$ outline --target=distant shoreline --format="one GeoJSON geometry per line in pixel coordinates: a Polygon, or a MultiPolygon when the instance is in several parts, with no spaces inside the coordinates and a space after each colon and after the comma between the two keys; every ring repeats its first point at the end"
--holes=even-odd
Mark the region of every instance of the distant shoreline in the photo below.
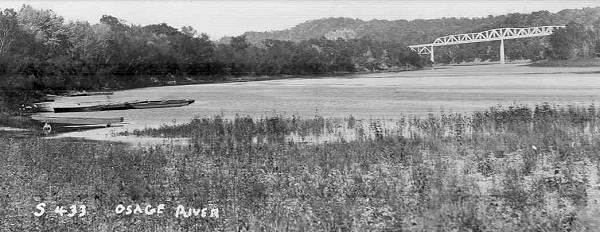
{"type": "Polygon", "coordinates": [[[534,67],[600,67],[600,58],[577,58],[579,59],[565,60],[545,60],[536,62],[529,64],[529,66],[534,67]]]}
{"type": "MultiPolygon", "coordinates": [[[[344,72],[338,72],[322,74],[289,75],[261,76],[250,76],[252,75],[238,77],[234,76],[225,76],[221,79],[213,80],[190,80],[177,82],[169,84],[169,82],[159,82],[146,85],[132,86],[126,86],[115,88],[93,89],[75,90],[78,91],[85,91],[91,93],[101,91],[105,92],[110,91],[111,92],[138,89],[159,87],[178,86],[190,85],[213,84],[235,83],[278,80],[293,79],[315,79],[329,77],[348,77],[354,75],[380,73],[390,73],[422,70],[428,67],[424,67],[422,68],[405,69],[395,68],[391,68],[386,70],[368,71],[344,72]]],[[[32,127],[33,121],[27,120],[27,117],[38,112],[21,112],[20,116],[12,115],[14,112],[3,111],[0,107],[0,126],[5,126],[13,128],[28,129],[32,130],[37,128],[32,127]]],[[[39,102],[43,101],[43,98],[39,98],[33,101],[35,102],[39,102]]],[[[57,93],[54,94],[63,95],[69,91],[57,93]]],[[[178,78],[187,78],[181,76],[178,78]]]]}
{"type": "Polygon", "coordinates": [[[252,75],[238,77],[234,76],[226,76],[223,80],[201,81],[191,81],[177,82],[173,84],[161,84],[146,86],[141,86],[128,88],[106,89],[112,91],[128,90],[135,89],[153,87],[176,86],[186,85],[209,84],[236,83],[243,82],[266,81],[274,80],[295,79],[312,79],[328,77],[344,77],[354,75],[366,74],[381,73],[391,73],[411,71],[415,71],[427,69],[429,67],[422,67],[424,68],[406,69],[392,69],[372,71],[341,72],[326,73],[320,74],[287,75],[261,76],[250,76],[252,75]]]}

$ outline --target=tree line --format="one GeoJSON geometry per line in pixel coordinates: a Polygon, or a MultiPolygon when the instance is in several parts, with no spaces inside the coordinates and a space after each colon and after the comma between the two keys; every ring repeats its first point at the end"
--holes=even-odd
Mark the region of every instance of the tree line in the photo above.
{"type": "MultiPolygon", "coordinates": [[[[600,52],[600,8],[586,8],[565,10],[555,13],[545,11],[533,12],[529,14],[521,14],[517,13],[493,17],[489,17],[490,22],[486,25],[465,32],[465,33],[478,32],[495,28],[514,27],[557,26],[567,25],[565,28],[555,30],[552,35],[545,37],[526,38],[510,40],[505,40],[506,58],[510,60],[530,60],[535,61],[547,59],[571,59],[583,57],[588,58],[596,57],[600,52]]],[[[500,41],[458,45],[441,47],[435,60],[444,63],[450,63],[471,62],[479,60],[499,60],[499,51],[500,41]]]]}
{"type": "MultiPolygon", "coordinates": [[[[600,21],[590,25],[585,25],[580,23],[574,22],[567,23],[565,28],[561,28],[554,31],[552,35],[545,37],[513,39],[514,40],[505,40],[505,54],[508,60],[529,60],[536,61],[548,59],[558,60],[562,60],[582,58],[592,58],[600,56],[600,21]]],[[[499,51],[500,41],[439,47],[438,54],[436,58],[438,62],[445,63],[450,63],[471,62],[479,60],[499,60],[499,51]]]]}
{"type": "MultiPolygon", "coordinates": [[[[395,69],[415,69],[427,65],[427,59],[409,50],[406,45],[433,41],[434,37],[457,33],[466,33],[504,27],[521,27],[555,25],[568,25],[549,37],[529,38],[505,41],[507,59],[571,59],[579,57],[593,57],[600,54],[600,19],[600,8],[587,8],[579,10],[564,10],[557,13],[542,11],[525,14],[512,14],[469,19],[446,18],[433,20],[393,21],[382,20],[365,22],[345,19],[324,19],[307,22],[286,31],[282,38],[267,38],[257,42],[251,33],[215,42],[206,35],[188,26],[177,29],[167,24],[137,25],[128,24],[123,20],[106,14],[95,23],[78,21],[69,23],[51,10],[41,10],[25,5],[18,10],[6,9],[0,10],[0,102],[22,102],[33,101],[40,95],[46,93],[59,93],[71,90],[93,90],[129,88],[167,84],[171,82],[184,83],[215,82],[238,76],[312,75],[395,69]],[[336,38],[326,31],[340,32],[345,38],[336,38]],[[304,39],[286,40],[295,36],[304,39]]],[[[436,62],[445,63],[471,62],[479,60],[499,60],[499,41],[492,42],[436,47],[436,62]]]]}
{"type": "Polygon", "coordinates": [[[548,52],[551,57],[558,59],[591,58],[600,56],[600,19],[591,25],[586,25],[574,22],[567,24],[565,28],[560,29],[554,32],[549,38],[550,48],[548,52]]]}
{"type": "MultiPolygon", "coordinates": [[[[367,38],[378,41],[391,41],[409,44],[429,44],[439,37],[455,34],[479,32],[497,28],[572,25],[576,33],[568,33],[572,38],[555,39],[552,43],[549,37],[527,38],[511,40],[505,40],[505,53],[508,60],[527,60],[560,59],[565,57],[563,53],[567,50],[572,50],[571,58],[581,52],[590,54],[596,52],[597,34],[600,16],[600,7],[597,8],[568,9],[557,12],[541,11],[529,13],[513,13],[504,15],[470,18],[452,18],[405,20],[376,20],[364,21],[359,19],[341,18],[327,18],[308,21],[286,30],[266,32],[248,32],[244,33],[251,43],[259,43],[267,39],[282,39],[294,41],[300,41],[323,36],[330,38],[334,37],[357,38],[367,38]]],[[[436,62],[445,63],[455,63],[491,60],[495,61],[499,60],[499,41],[436,47],[435,58],[436,62]]]]}
{"type": "Polygon", "coordinates": [[[370,71],[395,67],[408,69],[423,67],[425,60],[407,48],[404,44],[363,39],[329,40],[323,37],[299,42],[267,40],[259,44],[250,44],[244,36],[233,37],[228,43],[212,42],[208,36],[188,26],[177,29],[165,23],[144,26],[128,24],[123,20],[109,15],[102,16],[97,23],[81,22],[68,22],[51,10],[41,10],[25,5],[20,10],[6,9],[0,11],[0,85],[5,93],[18,90],[30,90],[47,93],[56,93],[78,89],[90,90],[128,88],[164,84],[171,81],[188,82],[192,83],[220,81],[232,76],[295,75],[315,75],[342,72],[370,71]]]}

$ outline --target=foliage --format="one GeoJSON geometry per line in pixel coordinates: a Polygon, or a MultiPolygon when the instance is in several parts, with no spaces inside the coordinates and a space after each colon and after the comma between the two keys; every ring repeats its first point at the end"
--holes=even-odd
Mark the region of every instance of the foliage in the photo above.
{"type": "Polygon", "coordinates": [[[16,40],[17,36],[18,28],[18,23],[16,15],[17,15],[15,11],[11,9],[5,9],[4,11],[0,11],[0,54],[4,55],[12,47],[12,43],[16,40]]]}
{"type": "Polygon", "coordinates": [[[129,230],[152,231],[202,230],[233,231],[446,231],[582,231],[595,229],[598,192],[594,187],[598,177],[598,110],[595,106],[583,107],[558,107],[544,104],[535,107],[515,106],[496,108],[468,115],[441,115],[403,120],[398,125],[405,125],[405,132],[398,134],[391,133],[382,122],[373,121],[362,124],[354,119],[335,121],[318,117],[311,119],[273,117],[265,119],[243,117],[227,120],[219,117],[195,120],[188,125],[146,131],[141,133],[167,133],[191,137],[193,145],[180,147],[166,144],[150,147],[129,147],[122,144],[74,140],[53,140],[37,138],[14,138],[0,134],[0,167],[0,179],[5,194],[0,194],[0,201],[6,203],[0,215],[0,227],[4,230],[87,230],[118,231],[129,230]],[[366,133],[382,135],[310,144],[270,139],[258,143],[249,138],[256,136],[272,138],[303,130],[323,136],[338,124],[347,128],[352,120],[353,129],[364,127],[383,127],[366,133]],[[41,219],[30,215],[39,201],[53,206],[61,204],[85,204],[90,214],[81,218],[62,219],[50,213],[41,219]],[[173,207],[178,204],[200,207],[212,204],[222,210],[220,219],[175,218],[173,207]],[[162,216],[114,215],[116,204],[167,204],[167,214],[162,216]]]}
{"type": "Polygon", "coordinates": [[[557,31],[550,36],[551,54],[552,57],[558,59],[571,59],[579,57],[589,58],[600,54],[600,20],[595,22],[594,26],[586,28],[584,25],[574,22],[570,23],[564,28],[557,31]]]}
{"type": "MultiPolygon", "coordinates": [[[[308,21],[286,30],[266,32],[248,32],[244,34],[250,42],[255,43],[270,39],[301,41],[318,38],[325,36],[331,39],[339,37],[356,39],[367,38],[371,40],[403,43],[407,45],[416,44],[428,44],[438,37],[455,34],[477,32],[496,28],[511,27],[525,27],[559,25],[566,25],[572,22],[588,27],[598,25],[597,21],[600,16],[600,8],[584,8],[582,9],[569,9],[554,13],[547,11],[538,11],[527,14],[517,13],[495,16],[464,18],[419,19],[410,21],[404,20],[376,20],[364,21],[359,19],[339,18],[328,18],[308,21]]],[[[441,47],[437,48],[435,60],[441,63],[452,63],[471,62],[477,60],[499,60],[499,42],[476,43],[441,47]]],[[[507,59],[529,59],[535,61],[547,58],[552,55],[545,52],[548,45],[548,39],[543,37],[512,40],[505,41],[507,59]]]]}
{"type": "Polygon", "coordinates": [[[363,70],[378,70],[392,67],[417,68],[425,64],[401,44],[377,42],[365,39],[355,40],[333,40],[319,39],[297,43],[272,40],[259,45],[250,44],[244,36],[234,37],[228,44],[214,44],[205,33],[198,35],[196,30],[188,26],[178,30],[164,23],[141,26],[128,24],[123,20],[106,14],[95,24],[84,22],[67,22],[51,10],[38,10],[25,4],[18,12],[6,8],[0,15],[0,83],[0,87],[8,89],[24,85],[28,87],[21,90],[40,90],[46,92],[62,92],[73,89],[85,89],[90,90],[140,87],[154,85],[163,85],[169,82],[192,83],[216,81],[231,76],[256,75],[312,75],[363,70]]]}

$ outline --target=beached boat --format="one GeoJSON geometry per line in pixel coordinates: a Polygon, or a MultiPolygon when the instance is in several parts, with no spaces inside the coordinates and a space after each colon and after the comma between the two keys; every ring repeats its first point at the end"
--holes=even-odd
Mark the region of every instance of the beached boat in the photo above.
{"type": "Polygon", "coordinates": [[[56,95],[47,94],[41,99],[39,99],[43,102],[53,102],[58,98],[60,97],[56,95]]]}
{"type": "Polygon", "coordinates": [[[188,99],[182,99],[180,100],[167,100],[147,101],[125,102],[119,102],[103,104],[96,105],[78,106],[58,107],[54,107],[54,113],[75,112],[84,112],[101,111],[116,110],[139,109],[155,108],[178,107],[188,105],[194,102],[194,100],[188,99]]]}
{"type": "Polygon", "coordinates": [[[104,118],[97,118],[75,117],[51,117],[38,115],[34,115],[30,118],[37,121],[44,122],[52,124],[56,124],[79,125],[102,125],[109,126],[116,123],[121,123],[124,121],[124,117],[104,118]]]}
{"type": "Polygon", "coordinates": [[[103,128],[117,126],[123,126],[124,121],[124,117],[106,118],[97,118],[75,117],[51,117],[39,115],[33,115],[31,118],[34,120],[39,122],[43,125],[42,130],[45,135],[60,133],[103,128]]]}
{"type": "Polygon", "coordinates": [[[82,106],[64,107],[54,107],[53,109],[55,113],[75,112],[84,112],[101,111],[101,106],[95,105],[97,106],[82,106]]]}
{"type": "Polygon", "coordinates": [[[83,91],[79,92],[73,91],[74,92],[70,92],[66,94],[65,95],[65,96],[70,97],[87,96],[104,95],[111,95],[114,93],[112,92],[89,92],[83,91]]]}
{"type": "Polygon", "coordinates": [[[36,112],[52,112],[54,111],[51,102],[38,102],[40,103],[35,103],[34,102],[33,107],[36,112]]]}
{"type": "Polygon", "coordinates": [[[119,110],[123,110],[132,109],[131,105],[127,102],[122,102],[124,103],[115,102],[117,103],[111,103],[96,105],[81,106],[63,107],[54,107],[54,113],[73,112],[85,112],[100,111],[119,110]]]}
{"type": "Polygon", "coordinates": [[[132,109],[131,105],[127,102],[120,103],[116,102],[118,103],[112,103],[101,105],[99,107],[101,111],[116,110],[123,110],[132,109]]]}
{"type": "Polygon", "coordinates": [[[174,107],[178,107],[187,105],[191,104],[196,100],[188,99],[182,99],[180,100],[173,100],[145,101],[141,101],[130,103],[131,107],[135,108],[136,109],[159,108],[174,107]]]}

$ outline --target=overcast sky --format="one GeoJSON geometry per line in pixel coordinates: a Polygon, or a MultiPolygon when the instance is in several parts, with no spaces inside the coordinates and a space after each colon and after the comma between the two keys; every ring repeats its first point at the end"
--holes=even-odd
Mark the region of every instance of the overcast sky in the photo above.
{"type": "Polygon", "coordinates": [[[393,20],[398,19],[425,19],[447,17],[478,17],[516,12],[527,13],[540,10],[547,10],[555,12],[565,9],[600,6],[600,0],[580,0],[576,1],[562,0],[486,0],[482,1],[456,0],[398,0],[394,1],[388,0],[375,1],[337,0],[316,1],[312,0],[283,1],[269,0],[223,0],[219,1],[211,0],[149,1],[94,1],[90,0],[68,1],[45,0],[41,1],[10,1],[2,0],[0,4],[0,8],[13,8],[17,9],[24,4],[29,4],[36,8],[51,9],[68,20],[84,20],[95,24],[103,14],[107,14],[123,19],[130,24],[139,24],[143,25],[166,22],[170,25],[178,28],[189,25],[201,32],[209,34],[213,40],[226,35],[238,35],[246,31],[263,31],[285,29],[307,20],[328,17],[344,17],[359,18],[364,20],[377,19],[393,20]]]}

